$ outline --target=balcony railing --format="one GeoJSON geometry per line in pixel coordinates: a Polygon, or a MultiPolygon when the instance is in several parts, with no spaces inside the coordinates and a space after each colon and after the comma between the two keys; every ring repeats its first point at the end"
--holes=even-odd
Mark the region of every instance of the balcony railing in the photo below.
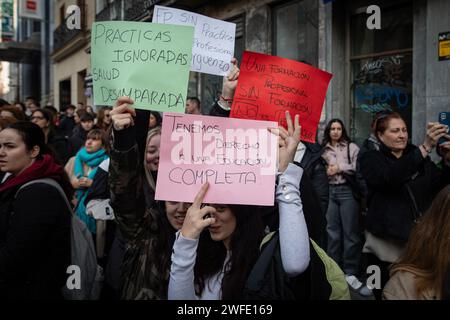
{"type": "Polygon", "coordinates": [[[80,19],[81,27],[80,29],[74,29],[70,30],[67,26],[67,21],[69,17],[64,20],[54,31],[54,51],[58,50],[66,45],[79,34],[82,33],[85,28],[85,19],[86,21],[85,12],[85,6],[80,4],[80,15],[81,15],[80,19]]]}
{"type": "Polygon", "coordinates": [[[116,0],[112,3],[108,3],[108,5],[101,11],[97,14],[95,20],[100,21],[121,20],[121,9],[122,1],[124,0],[116,0]]]}
{"type": "Polygon", "coordinates": [[[136,20],[140,17],[145,15],[148,14],[151,7],[160,2],[160,0],[132,0],[130,1],[125,1],[125,11],[124,20],[130,21],[132,20],[136,20]]]}

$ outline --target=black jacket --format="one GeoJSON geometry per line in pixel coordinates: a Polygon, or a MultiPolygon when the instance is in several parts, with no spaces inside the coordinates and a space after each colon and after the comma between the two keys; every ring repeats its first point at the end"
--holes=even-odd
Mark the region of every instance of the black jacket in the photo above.
{"type": "Polygon", "coordinates": [[[323,214],[325,216],[328,207],[329,195],[329,184],[328,177],[326,171],[326,166],[322,156],[324,150],[318,143],[314,143],[302,142],[306,147],[306,151],[299,165],[304,169],[311,181],[314,192],[320,202],[320,206],[323,214]]]}
{"type": "Polygon", "coordinates": [[[47,146],[53,151],[55,160],[58,164],[63,165],[67,162],[68,158],[68,143],[67,139],[63,135],[56,132],[50,132],[48,137],[47,146]]]}
{"type": "Polygon", "coordinates": [[[76,125],[75,122],[74,117],[71,117],[63,116],[61,119],[59,126],[59,129],[62,134],[67,138],[69,138],[72,134],[72,132],[76,125]]]}
{"type": "Polygon", "coordinates": [[[366,221],[366,229],[375,235],[384,238],[393,238],[404,242],[408,240],[409,234],[417,219],[427,210],[435,196],[449,181],[449,171],[447,167],[441,171],[428,157],[424,158],[418,148],[409,144],[400,158],[396,158],[385,145],[381,143],[379,151],[374,150],[368,151],[362,155],[360,160],[361,172],[368,186],[368,211],[366,221]]]}
{"type": "Polygon", "coordinates": [[[0,299],[62,299],[61,290],[66,281],[67,276],[66,271],[70,263],[70,231],[71,215],[64,200],[54,187],[39,183],[25,187],[14,198],[19,186],[5,190],[0,196],[0,299]]]}
{"type": "Polygon", "coordinates": [[[75,128],[71,137],[69,138],[68,145],[67,159],[71,157],[76,155],[79,150],[83,147],[87,137],[88,132],[83,129],[80,124],[80,126],[76,127],[75,128]]]}

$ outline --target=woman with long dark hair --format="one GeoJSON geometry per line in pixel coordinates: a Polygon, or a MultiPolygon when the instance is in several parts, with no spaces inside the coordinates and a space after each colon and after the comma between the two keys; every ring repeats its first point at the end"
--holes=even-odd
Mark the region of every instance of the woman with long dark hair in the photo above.
{"type": "Polygon", "coordinates": [[[44,133],[38,125],[28,122],[18,122],[8,126],[0,132],[0,170],[9,174],[7,178],[0,186],[0,296],[4,299],[62,299],[61,290],[66,280],[66,270],[70,263],[70,232],[71,214],[64,199],[56,188],[43,182],[25,185],[38,179],[51,179],[59,183],[69,200],[73,191],[62,167],[55,163],[46,146],[44,133]]]}
{"type": "MultiPolygon", "coordinates": [[[[208,189],[208,182],[202,186],[193,203],[188,210],[182,228],[177,234],[173,249],[168,295],[168,299],[186,299],[219,300],[242,299],[246,280],[259,255],[259,249],[264,233],[261,215],[256,206],[228,205],[215,204],[203,206],[203,199],[208,189]]],[[[293,125],[290,115],[286,113],[288,129],[287,134],[283,131],[279,131],[279,183],[277,187],[276,198],[279,205],[280,225],[280,249],[283,267],[289,277],[297,276],[307,269],[310,257],[309,240],[299,190],[303,169],[293,164],[294,157],[300,137],[300,128],[298,114],[295,118],[295,125],[293,125]]]]}
{"type": "Polygon", "coordinates": [[[358,217],[359,209],[359,205],[353,193],[351,186],[347,180],[351,179],[350,175],[355,176],[356,165],[359,149],[357,145],[353,143],[347,134],[344,124],[340,119],[331,119],[326,127],[322,144],[324,148],[323,157],[327,164],[327,173],[329,180],[329,203],[326,217],[327,219],[327,232],[328,236],[327,247],[327,252],[341,267],[346,275],[347,282],[352,288],[362,295],[367,296],[371,294],[370,290],[358,280],[361,249],[361,241],[359,231],[359,221],[358,217]]]}
{"type": "Polygon", "coordinates": [[[106,132],[107,132],[108,129],[111,123],[111,118],[110,113],[112,109],[111,107],[107,106],[100,108],[97,114],[97,119],[96,126],[106,132]]]}
{"type": "Polygon", "coordinates": [[[390,271],[391,277],[383,291],[383,298],[391,300],[396,299],[407,300],[429,300],[442,299],[444,296],[444,289],[443,285],[447,274],[447,268],[450,263],[450,186],[447,186],[437,195],[430,207],[414,228],[408,241],[405,250],[399,260],[392,267],[390,271]]]}
{"type": "MultiPolygon", "coordinates": [[[[404,250],[412,229],[430,206],[435,196],[450,180],[450,168],[444,162],[442,170],[438,169],[429,156],[441,137],[446,136],[447,126],[437,123],[428,123],[427,131],[422,144],[418,147],[408,142],[408,132],[405,122],[399,113],[391,113],[377,119],[375,133],[380,143],[380,149],[368,151],[360,157],[360,167],[362,175],[368,187],[368,210],[365,223],[366,229],[366,242],[362,251],[367,254],[368,265],[378,265],[381,270],[381,289],[383,288],[389,278],[388,271],[389,265],[397,261],[404,250]]],[[[381,299],[381,290],[374,291],[376,298],[381,299]]]]}

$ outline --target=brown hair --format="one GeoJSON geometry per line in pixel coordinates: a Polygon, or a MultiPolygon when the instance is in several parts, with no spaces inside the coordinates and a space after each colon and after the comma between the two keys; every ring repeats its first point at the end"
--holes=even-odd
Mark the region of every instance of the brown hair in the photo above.
{"type": "Polygon", "coordinates": [[[88,132],[86,140],[89,139],[100,139],[102,142],[103,147],[108,153],[109,151],[109,140],[107,134],[103,130],[99,129],[93,129],[88,132]]]}
{"type": "Polygon", "coordinates": [[[0,131],[4,129],[9,125],[17,122],[17,119],[13,117],[9,116],[0,116],[0,131]]]}
{"type": "Polygon", "coordinates": [[[104,124],[103,119],[104,121],[105,115],[105,111],[108,110],[112,111],[112,108],[108,106],[104,107],[103,107],[98,111],[97,118],[97,126],[101,129],[105,131],[107,131],[107,130],[109,126],[104,124]]]}
{"type": "Polygon", "coordinates": [[[13,117],[17,119],[19,121],[24,121],[25,119],[25,115],[21,110],[16,107],[8,105],[4,106],[3,105],[0,109],[0,113],[2,111],[7,111],[11,113],[12,113],[13,117]]]}
{"type": "Polygon", "coordinates": [[[390,120],[395,119],[400,119],[404,122],[406,123],[402,116],[398,113],[396,112],[392,112],[381,116],[377,118],[374,132],[376,137],[378,138],[379,134],[383,134],[387,129],[389,125],[390,120]]]}
{"type": "Polygon", "coordinates": [[[413,230],[411,234],[404,253],[398,262],[391,267],[391,276],[398,271],[405,271],[413,273],[417,277],[416,292],[419,295],[426,290],[431,289],[435,291],[438,298],[442,296],[442,287],[446,274],[447,268],[450,262],[450,184],[439,192],[427,212],[413,230]]]}

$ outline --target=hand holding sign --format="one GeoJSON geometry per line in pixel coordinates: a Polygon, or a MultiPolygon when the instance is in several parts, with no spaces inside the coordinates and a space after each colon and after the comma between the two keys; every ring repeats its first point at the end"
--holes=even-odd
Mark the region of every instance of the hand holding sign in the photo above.
{"type": "Polygon", "coordinates": [[[232,68],[227,76],[223,78],[222,97],[226,98],[227,99],[231,99],[235,96],[234,95],[236,89],[240,71],[237,65],[238,63],[237,59],[235,58],[231,59],[232,68]]]}
{"type": "Polygon", "coordinates": [[[198,239],[202,231],[207,227],[211,225],[216,221],[214,217],[207,217],[208,214],[216,213],[216,208],[209,206],[202,207],[203,200],[209,187],[209,183],[207,181],[200,189],[195,198],[191,206],[188,210],[186,214],[181,233],[185,237],[191,239],[198,239]]]}
{"type": "Polygon", "coordinates": [[[285,111],[289,110],[292,114],[301,114],[300,120],[302,124],[301,138],[303,141],[314,142],[327,88],[332,75],[328,73],[308,65],[295,61],[279,57],[266,55],[258,53],[245,51],[243,57],[240,70],[239,80],[233,100],[230,117],[235,118],[265,120],[271,120],[276,121],[286,129],[285,111]]]}
{"type": "Polygon", "coordinates": [[[270,131],[275,134],[279,136],[279,163],[278,172],[283,172],[287,169],[288,164],[293,162],[298,145],[300,141],[301,127],[299,123],[299,117],[298,113],[295,117],[295,122],[293,126],[291,117],[289,111],[286,111],[286,119],[288,130],[280,126],[276,129],[277,128],[270,128],[270,131]]]}
{"type": "Polygon", "coordinates": [[[133,107],[129,106],[134,103],[133,100],[125,96],[120,98],[116,101],[116,105],[110,113],[112,122],[113,124],[113,128],[118,131],[125,129],[131,126],[134,126],[134,122],[133,117],[136,117],[136,113],[133,107]]]}

